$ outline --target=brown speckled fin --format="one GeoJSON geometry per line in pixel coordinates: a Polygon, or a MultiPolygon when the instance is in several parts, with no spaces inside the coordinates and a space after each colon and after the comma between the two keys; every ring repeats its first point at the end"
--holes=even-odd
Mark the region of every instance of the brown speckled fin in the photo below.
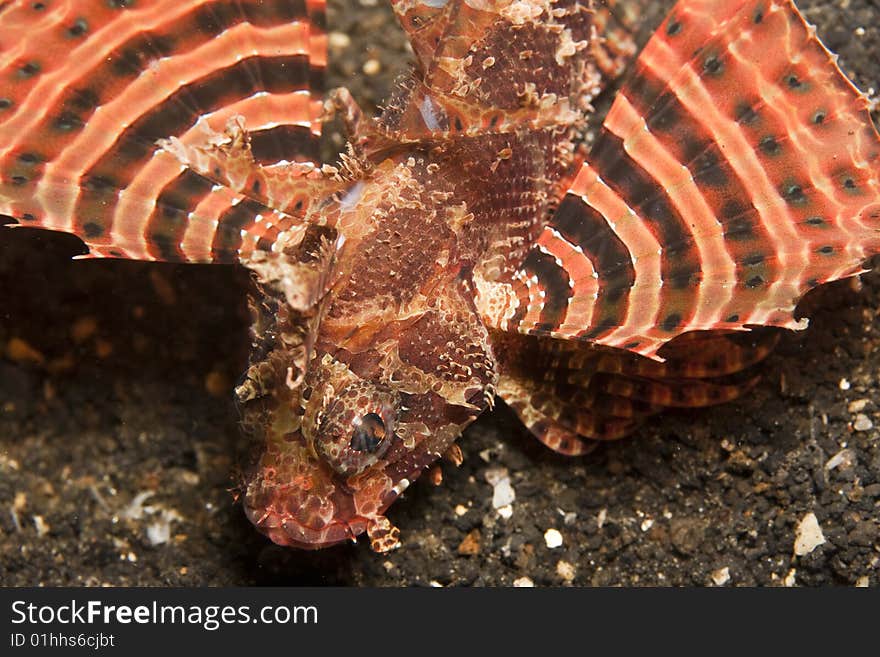
{"type": "Polygon", "coordinates": [[[571,403],[558,395],[552,384],[536,382],[526,377],[505,372],[499,377],[498,394],[516,414],[533,435],[548,447],[562,454],[574,456],[588,453],[594,449],[598,441],[620,438],[635,430],[642,418],[623,418],[605,414],[571,403]]]}
{"type": "Polygon", "coordinates": [[[790,1],[681,0],[638,58],[634,75],[618,95],[592,152],[506,293],[495,295],[495,307],[486,316],[491,325],[524,333],[593,342],[655,357],[667,342],[687,332],[720,329],[741,331],[753,326],[805,327],[793,314],[803,294],[820,284],[861,273],[867,259],[880,251],[880,141],[867,110],[868,102],[851,84],[790,1]]]}
{"type": "Polygon", "coordinates": [[[777,332],[767,329],[750,335],[708,333],[687,335],[671,343],[666,350],[667,360],[662,363],[624,351],[578,344],[574,342],[495,334],[495,349],[500,361],[500,378],[498,393],[542,442],[563,454],[580,453],[571,438],[606,440],[621,438],[635,430],[648,418],[668,408],[698,408],[722,403],[738,398],[759,380],[753,366],[769,354],[777,338],[777,332]]]}
{"type": "Polygon", "coordinates": [[[0,36],[6,53],[13,44],[16,56],[3,59],[0,68],[0,211],[18,220],[21,225],[71,232],[88,244],[91,256],[191,262],[237,262],[242,254],[269,249],[278,235],[298,223],[285,208],[273,208],[265,190],[232,189],[219,183],[210,172],[183,167],[177,156],[156,144],[173,138],[179,149],[200,145],[208,133],[222,133],[233,116],[247,125],[250,151],[257,166],[265,168],[289,161],[317,161],[320,130],[321,90],[326,58],[322,0],[221,3],[169,0],[146,2],[90,2],[79,0],[62,3],[6,2],[0,9],[0,36]]]}

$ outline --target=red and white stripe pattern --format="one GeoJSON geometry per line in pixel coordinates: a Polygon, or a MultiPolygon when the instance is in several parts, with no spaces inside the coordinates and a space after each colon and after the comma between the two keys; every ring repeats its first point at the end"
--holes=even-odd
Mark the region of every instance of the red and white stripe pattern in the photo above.
{"type": "Polygon", "coordinates": [[[741,330],[751,325],[803,328],[793,315],[796,304],[811,287],[861,272],[864,261],[880,251],[880,141],[867,110],[867,101],[849,82],[790,1],[681,0],[640,55],[633,78],[618,95],[592,153],[518,273],[533,294],[520,297],[503,317],[504,328],[530,334],[591,341],[652,356],[675,336],[691,331],[720,329],[741,330]]]}
{"type": "Polygon", "coordinates": [[[198,145],[210,131],[222,132],[231,116],[241,116],[249,132],[255,164],[267,166],[286,161],[318,161],[322,82],[326,59],[323,0],[294,3],[284,0],[173,0],[90,2],[78,0],[70,2],[11,2],[0,7],[0,211],[26,225],[75,233],[88,244],[92,256],[192,262],[233,262],[254,249],[271,248],[272,239],[295,222],[287,213],[267,207],[260,192],[231,193],[216,181],[188,169],[173,155],[158,148],[157,141],[176,137],[183,146],[198,145]]]}

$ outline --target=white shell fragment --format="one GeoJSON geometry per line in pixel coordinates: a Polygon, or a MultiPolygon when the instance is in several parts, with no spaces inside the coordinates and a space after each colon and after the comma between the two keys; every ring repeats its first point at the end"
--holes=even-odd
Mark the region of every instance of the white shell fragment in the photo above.
{"type": "Polygon", "coordinates": [[[823,532],[814,513],[810,512],[803,517],[798,526],[795,533],[794,552],[795,556],[804,556],[811,553],[816,548],[826,542],[823,532]]]}
{"type": "Polygon", "coordinates": [[[717,586],[722,586],[731,580],[729,567],[725,567],[718,569],[711,574],[711,578],[713,583],[717,586]]]}
{"type": "Polygon", "coordinates": [[[491,468],[486,471],[485,476],[486,481],[493,487],[493,492],[492,507],[501,513],[502,508],[510,507],[515,500],[515,492],[510,482],[509,474],[507,468],[491,468]]]}
{"type": "Polygon", "coordinates": [[[553,549],[557,548],[562,546],[563,542],[563,538],[560,532],[554,528],[550,528],[545,532],[544,536],[545,542],[548,548],[553,549]]]}

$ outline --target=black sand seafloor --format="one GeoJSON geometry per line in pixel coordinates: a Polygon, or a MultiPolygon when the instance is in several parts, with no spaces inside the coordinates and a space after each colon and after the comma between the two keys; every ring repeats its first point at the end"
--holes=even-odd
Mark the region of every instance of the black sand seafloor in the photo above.
{"type": "MultiPolygon", "coordinates": [[[[880,571],[880,275],[866,275],[861,291],[849,281],[819,291],[808,300],[811,329],[785,336],[757,388],[740,401],[714,409],[661,416],[634,436],[576,460],[555,456],[534,440],[503,405],[480,419],[459,442],[467,459],[459,469],[448,467],[440,488],[422,478],[389,512],[402,530],[402,548],[385,556],[372,553],[364,542],[311,553],[276,547],[252,529],[230,493],[240,440],[231,389],[247,360],[246,272],[235,268],[69,260],[82,246],[71,236],[24,230],[0,232],[0,585],[244,585],[248,584],[425,585],[879,585],[880,571]]],[[[376,0],[336,0],[330,11],[332,85],[348,85],[369,111],[382,100],[410,57],[386,7],[376,0]]],[[[841,54],[844,68],[869,95],[880,89],[880,7],[875,0],[805,0],[801,5],[829,47],[841,54]]],[[[646,2],[645,26],[655,25],[666,3],[646,2]]]]}

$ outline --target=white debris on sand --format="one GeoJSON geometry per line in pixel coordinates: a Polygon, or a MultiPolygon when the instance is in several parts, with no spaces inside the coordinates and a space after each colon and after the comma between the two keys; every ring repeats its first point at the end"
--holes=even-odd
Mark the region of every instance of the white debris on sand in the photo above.
{"type": "Polygon", "coordinates": [[[336,50],[342,50],[349,47],[351,44],[351,40],[349,36],[342,32],[335,31],[328,34],[328,44],[331,49],[336,50]]]}
{"type": "Polygon", "coordinates": [[[562,516],[564,525],[569,526],[573,525],[577,519],[577,514],[574,512],[567,512],[560,508],[557,508],[557,512],[562,516]]]}
{"type": "Polygon", "coordinates": [[[602,528],[607,518],[607,509],[603,508],[598,512],[597,519],[597,526],[600,530],[602,528]]]}
{"type": "Polygon", "coordinates": [[[563,538],[561,533],[557,529],[551,528],[545,531],[544,537],[545,543],[549,549],[553,549],[561,547],[563,543],[563,538]]]}
{"type": "Polygon", "coordinates": [[[512,513],[512,504],[515,500],[515,492],[511,484],[508,470],[505,468],[490,468],[485,473],[485,479],[493,488],[493,496],[492,503],[493,507],[502,517],[509,518],[512,513]]]}
{"type": "Polygon", "coordinates": [[[808,512],[801,520],[796,530],[794,546],[794,554],[797,556],[804,556],[809,554],[819,546],[826,542],[823,532],[814,513],[808,512]]]}
{"type": "Polygon", "coordinates": [[[783,580],[783,586],[790,588],[796,586],[796,569],[792,568],[788,572],[783,580]]]}
{"type": "Polygon", "coordinates": [[[513,509],[512,505],[506,505],[496,509],[499,516],[506,520],[511,518],[513,514],[513,509]]]}
{"type": "Polygon", "coordinates": [[[34,515],[33,518],[34,525],[38,536],[41,537],[45,536],[50,530],[49,525],[41,515],[34,515]]]}
{"type": "Polygon", "coordinates": [[[873,423],[869,417],[862,413],[856,414],[856,418],[853,424],[853,428],[857,431],[867,431],[873,428],[873,423]]]}
{"type": "Polygon", "coordinates": [[[731,578],[730,575],[729,567],[725,566],[714,571],[711,575],[712,582],[717,586],[722,586],[729,582],[731,578]]]}
{"type": "Polygon", "coordinates": [[[515,579],[512,586],[519,588],[530,588],[535,586],[535,585],[532,579],[526,576],[515,579]]]}
{"type": "Polygon", "coordinates": [[[557,564],[556,569],[556,573],[564,582],[569,583],[574,580],[576,572],[576,567],[572,564],[564,560],[560,560],[557,564]]]}
{"type": "Polygon", "coordinates": [[[147,538],[150,544],[154,546],[166,543],[170,540],[171,534],[170,522],[159,522],[154,522],[147,526],[146,530],[147,538]]]}
{"type": "Polygon", "coordinates": [[[136,495],[128,506],[122,510],[121,517],[130,520],[140,520],[150,516],[151,521],[145,528],[147,541],[153,546],[161,545],[171,541],[171,523],[183,520],[181,515],[175,509],[168,509],[160,505],[148,505],[144,503],[155,494],[151,491],[142,491],[136,495]]]}
{"type": "Polygon", "coordinates": [[[850,389],[851,385],[849,381],[845,378],[842,378],[839,383],[839,389],[843,391],[846,391],[850,389]]]}
{"type": "Polygon", "coordinates": [[[136,495],[128,506],[123,510],[121,514],[124,519],[135,520],[141,519],[146,514],[153,513],[153,507],[143,505],[145,501],[155,494],[151,491],[142,491],[136,495]]]}
{"type": "Polygon", "coordinates": [[[844,470],[852,468],[856,461],[856,455],[853,450],[846,448],[841,450],[829,459],[826,463],[824,467],[825,470],[830,471],[840,467],[844,470]]]}

